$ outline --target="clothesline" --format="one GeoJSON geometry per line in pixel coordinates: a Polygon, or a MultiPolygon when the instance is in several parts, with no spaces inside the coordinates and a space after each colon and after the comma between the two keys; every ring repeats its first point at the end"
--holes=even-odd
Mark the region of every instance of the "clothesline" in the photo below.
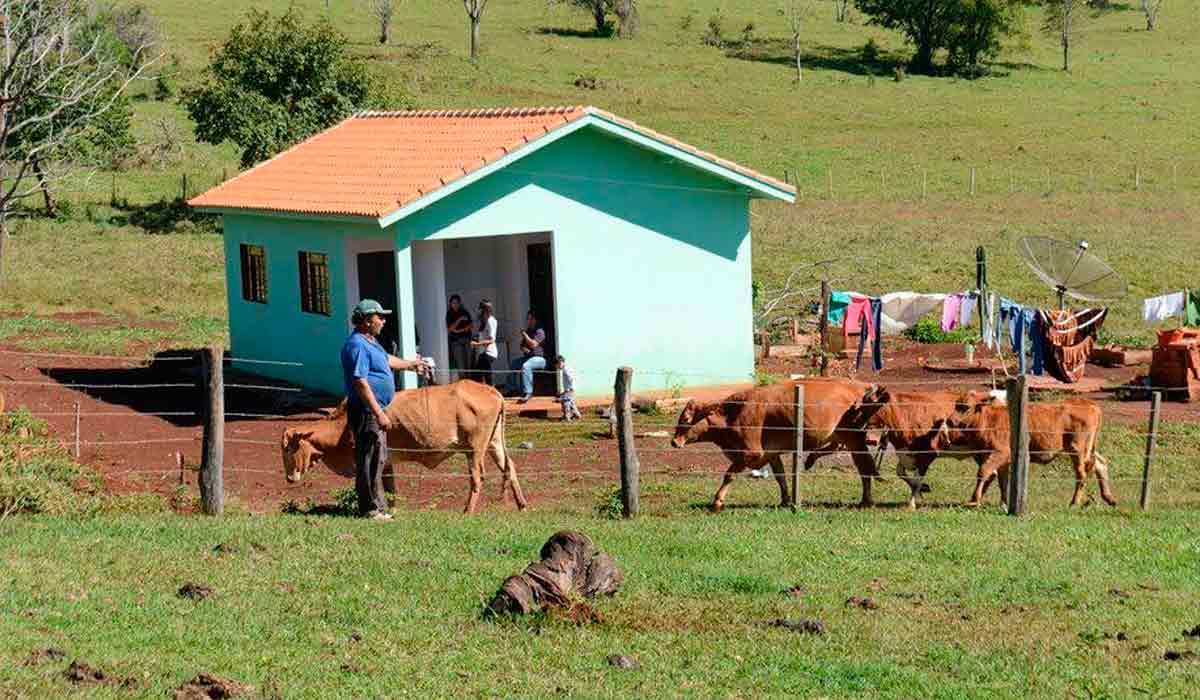
{"type": "Polygon", "coordinates": [[[1144,299],[1143,304],[1143,320],[1147,323],[1152,325],[1173,317],[1183,317],[1185,325],[1194,326],[1200,325],[1200,290],[1193,290],[1185,289],[1181,291],[1144,299]]]}

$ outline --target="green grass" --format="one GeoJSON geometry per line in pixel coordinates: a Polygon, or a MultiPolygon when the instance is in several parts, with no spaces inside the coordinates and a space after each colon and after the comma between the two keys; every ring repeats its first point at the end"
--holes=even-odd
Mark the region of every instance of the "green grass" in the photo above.
{"type": "Polygon", "coordinates": [[[5,563],[0,630],[0,688],[25,697],[59,697],[70,690],[60,673],[70,659],[83,659],[112,675],[137,679],[136,692],[102,687],[95,697],[160,697],[201,670],[255,685],[267,697],[697,696],[960,697],[1183,697],[1192,694],[1198,671],[1195,663],[1163,661],[1163,651],[1200,648],[1180,633],[1195,624],[1200,560],[1190,511],[1169,510],[1140,515],[1100,512],[1039,514],[1017,522],[994,511],[867,512],[742,510],[715,516],[696,514],[623,522],[589,516],[403,513],[390,525],[311,516],[241,516],[217,520],[172,515],[78,519],[10,519],[0,524],[0,555],[5,563]],[[505,576],[520,571],[550,534],[564,526],[583,530],[614,556],[629,578],[619,596],[596,604],[603,622],[582,628],[551,618],[493,623],[480,620],[480,609],[505,576]],[[802,636],[768,626],[774,618],[819,618],[828,628],[823,637],[802,636]],[[68,660],[34,667],[21,665],[31,651],[49,646],[68,651],[68,660]],[[214,596],[198,603],[176,597],[187,581],[213,586],[214,596]],[[605,656],[619,653],[637,658],[642,670],[626,672],[605,665],[605,656]],[[873,612],[845,607],[850,595],[871,595],[881,606],[873,612]],[[801,599],[781,593],[796,584],[807,590],[801,599]]]}

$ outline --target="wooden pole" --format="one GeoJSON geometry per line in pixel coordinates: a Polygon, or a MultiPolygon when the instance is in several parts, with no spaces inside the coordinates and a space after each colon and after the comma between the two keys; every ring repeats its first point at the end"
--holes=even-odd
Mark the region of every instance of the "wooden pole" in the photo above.
{"type": "Polygon", "coordinates": [[[976,193],[976,170],[973,166],[970,170],[970,195],[973,197],[976,193]]]}
{"type": "Polygon", "coordinates": [[[831,200],[834,195],[832,165],[830,164],[827,168],[828,192],[828,196],[831,200]]]}
{"type": "Polygon", "coordinates": [[[219,347],[211,347],[203,350],[203,379],[206,396],[201,468],[199,474],[199,485],[203,513],[210,515],[222,515],[224,500],[223,475],[224,414],[223,349],[219,347]]]}
{"type": "Polygon", "coordinates": [[[922,173],[922,199],[926,199],[928,191],[928,177],[927,170],[923,168],[922,173]]]}
{"type": "Polygon", "coordinates": [[[1010,425],[1010,453],[1008,511],[1010,515],[1019,516],[1025,514],[1027,502],[1027,485],[1029,470],[1029,440],[1027,411],[1028,389],[1025,374],[1007,380],[1006,386],[1010,425]]]}
{"type": "Polygon", "coordinates": [[[770,334],[769,330],[764,329],[760,334],[760,340],[762,347],[762,358],[769,358],[771,353],[771,347],[770,334]]]}
{"type": "Polygon", "coordinates": [[[827,376],[829,362],[828,351],[828,317],[831,293],[828,280],[823,279],[821,283],[821,298],[820,317],[818,322],[820,359],[820,376],[827,376]]]}
{"type": "Polygon", "coordinates": [[[1140,165],[1135,165],[1135,190],[1140,192],[1141,186],[1141,174],[1140,165]]]}
{"type": "Polygon", "coordinates": [[[181,175],[181,192],[182,194],[181,199],[186,201],[188,197],[188,191],[187,176],[186,172],[181,175]]]}
{"type": "Polygon", "coordinates": [[[800,506],[800,478],[805,458],[803,441],[804,433],[804,416],[805,388],[803,383],[797,382],[795,389],[794,421],[795,425],[795,445],[793,457],[793,472],[791,502],[793,510],[798,510],[800,506]]]}
{"type": "Polygon", "coordinates": [[[175,460],[178,472],[178,485],[183,486],[185,482],[184,467],[184,463],[182,453],[176,450],[175,455],[175,460]]]}
{"type": "Polygon", "coordinates": [[[978,246],[976,252],[976,288],[979,294],[977,309],[979,317],[981,336],[986,324],[986,317],[988,314],[986,252],[984,246],[978,246]]]}
{"type": "Polygon", "coordinates": [[[1149,430],[1147,436],[1139,506],[1144,511],[1149,509],[1151,491],[1150,478],[1151,467],[1157,436],[1161,405],[1162,391],[1153,391],[1149,423],[1149,430]]]}
{"type": "Polygon", "coordinates": [[[615,399],[614,403],[617,422],[617,432],[621,472],[621,492],[624,518],[632,518],[638,515],[640,488],[639,479],[640,467],[634,441],[632,410],[631,400],[633,367],[622,367],[617,370],[614,388],[615,399]]]}
{"type": "Polygon", "coordinates": [[[74,402],[74,458],[79,461],[81,454],[81,425],[80,402],[74,402]]]}

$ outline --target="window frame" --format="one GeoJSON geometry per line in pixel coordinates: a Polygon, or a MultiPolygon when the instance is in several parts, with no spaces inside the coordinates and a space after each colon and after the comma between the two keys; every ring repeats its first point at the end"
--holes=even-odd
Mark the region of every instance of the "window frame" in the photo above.
{"type": "Polygon", "coordinates": [[[240,243],[240,250],[242,298],[246,302],[268,304],[268,278],[265,246],[249,243],[240,243]]]}
{"type": "Polygon", "coordinates": [[[298,258],[300,277],[300,303],[302,312],[332,317],[332,293],[329,272],[329,254],[313,251],[299,251],[298,258]]]}

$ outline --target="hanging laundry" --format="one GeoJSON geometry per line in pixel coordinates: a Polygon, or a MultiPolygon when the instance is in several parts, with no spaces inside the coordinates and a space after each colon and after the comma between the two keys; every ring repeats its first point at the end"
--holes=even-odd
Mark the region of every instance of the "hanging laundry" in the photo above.
{"type": "Polygon", "coordinates": [[[947,296],[943,304],[943,312],[941,326],[942,331],[948,332],[954,329],[959,323],[959,316],[964,294],[958,293],[947,296]]]}
{"type": "Polygon", "coordinates": [[[1006,298],[1000,298],[1000,322],[997,335],[997,347],[999,347],[1000,329],[1006,329],[1013,353],[1017,356],[1019,373],[1026,374],[1026,355],[1024,350],[1026,331],[1026,316],[1022,307],[1018,304],[1006,298]]]}
{"type": "Polygon", "coordinates": [[[1037,309],[1027,308],[1022,311],[1027,330],[1027,341],[1031,354],[1031,362],[1030,373],[1041,377],[1044,373],[1046,352],[1045,339],[1042,333],[1043,325],[1042,318],[1037,309]]]}
{"type": "Polygon", "coordinates": [[[1047,372],[1056,379],[1065,383],[1074,383],[1082,379],[1089,355],[1108,312],[1106,308],[1091,308],[1079,312],[1047,310],[1038,311],[1041,324],[1040,332],[1043,337],[1046,351],[1045,362],[1047,372]]]}
{"type": "Polygon", "coordinates": [[[1185,315],[1185,323],[1189,326],[1200,326],[1200,290],[1191,290],[1186,293],[1187,297],[1185,315]]]}
{"type": "Polygon", "coordinates": [[[865,343],[874,336],[875,330],[871,309],[870,299],[864,296],[853,296],[847,308],[843,325],[843,336],[847,337],[853,334],[860,334],[860,343],[865,343]]]}
{"type": "Polygon", "coordinates": [[[899,335],[914,325],[922,318],[941,306],[946,296],[945,294],[920,294],[909,291],[888,293],[881,297],[881,319],[880,332],[885,335],[899,335]]]}
{"type": "Polygon", "coordinates": [[[1162,321],[1171,317],[1184,314],[1185,306],[1185,294],[1181,292],[1145,299],[1143,303],[1143,318],[1147,323],[1152,324],[1162,321]]]}
{"type": "MultiPolygon", "coordinates": [[[[882,370],[881,333],[875,332],[873,336],[872,349],[872,364],[874,372],[878,373],[882,370]]],[[[880,328],[882,320],[882,301],[878,299],[869,299],[868,319],[872,321],[876,329],[880,328]]],[[[867,341],[860,336],[860,342],[857,353],[855,368],[857,372],[861,367],[861,362],[867,341]]]]}
{"type": "Polygon", "coordinates": [[[983,341],[989,350],[993,350],[997,349],[995,337],[997,325],[997,315],[999,304],[999,298],[997,294],[993,293],[986,294],[986,311],[984,317],[983,341]]]}
{"type": "Polygon", "coordinates": [[[851,300],[851,293],[835,291],[831,293],[829,307],[827,314],[828,322],[833,325],[838,325],[842,324],[848,307],[851,300]]]}
{"type": "Polygon", "coordinates": [[[975,292],[971,292],[964,295],[961,302],[959,316],[959,326],[967,326],[971,324],[973,318],[973,314],[978,301],[978,294],[975,292]]]}

